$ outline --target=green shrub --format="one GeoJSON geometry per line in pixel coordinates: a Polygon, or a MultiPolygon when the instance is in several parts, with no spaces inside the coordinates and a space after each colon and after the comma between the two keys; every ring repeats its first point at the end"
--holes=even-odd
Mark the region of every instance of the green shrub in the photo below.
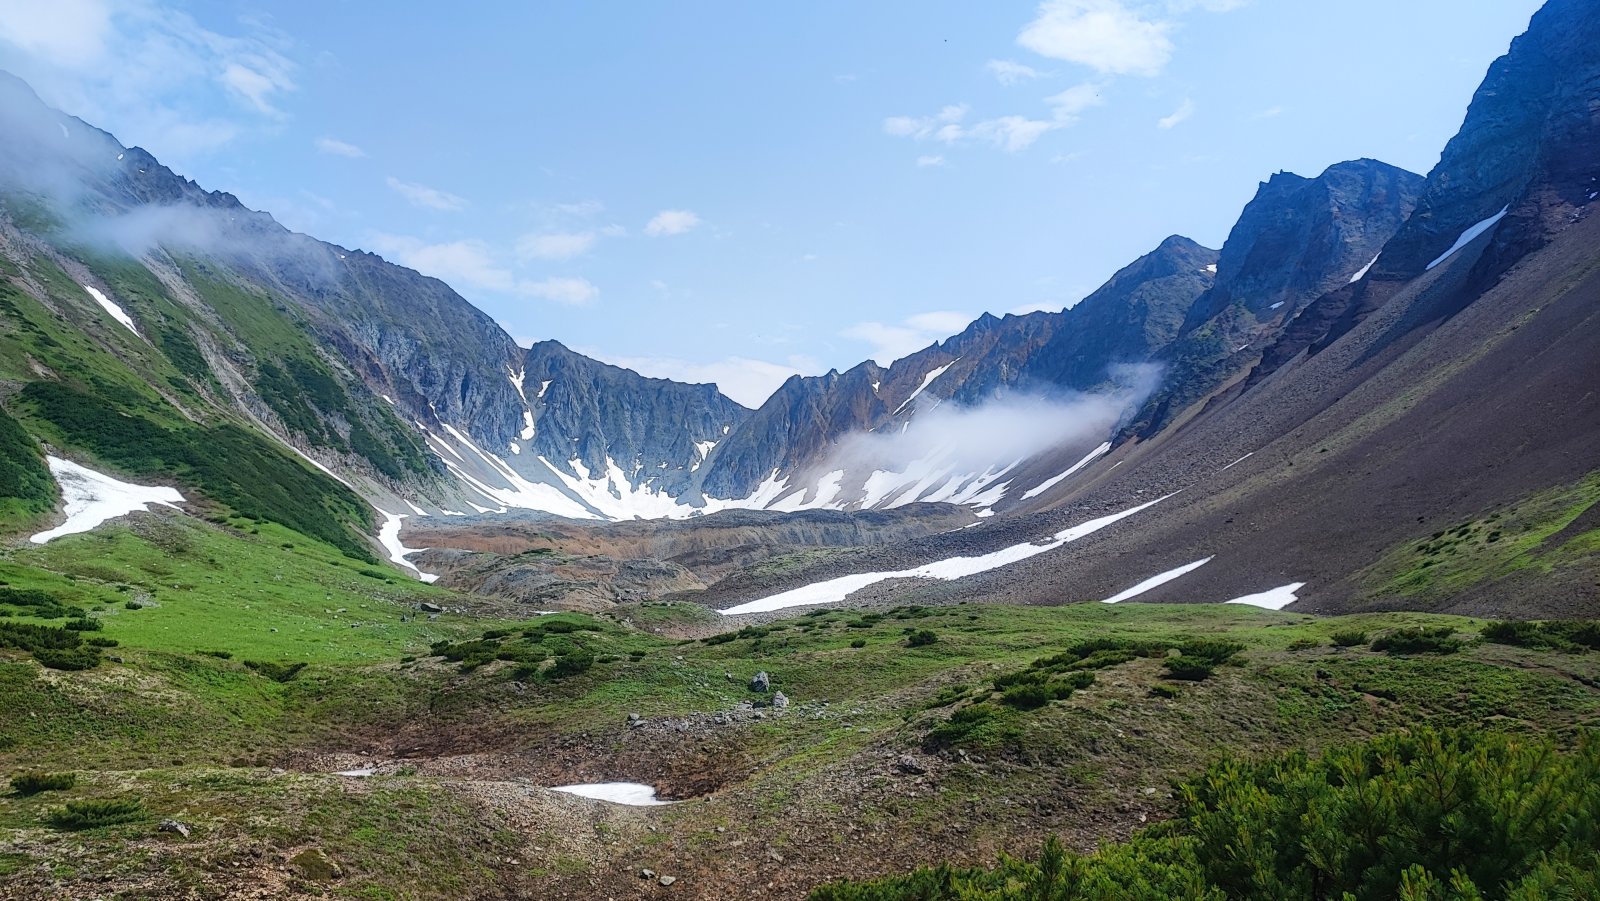
{"type": "Polygon", "coordinates": [[[1463,643],[1453,637],[1455,631],[1449,627],[1408,627],[1394,630],[1373,640],[1371,646],[1372,650],[1404,655],[1413,654],[1449,654],[1460,650],[1463,643]]]}
{"type": "Polygon", "coordinates": [[[1341,630],[1333,633],[1330,637],[1332,644],[1338,647],[1354,647],[1367,644],[1370,636],[1363,630],[1341,630]]]}
{"type": "Polygon", "coordinates": [[[230,660],[233,656],[231,652],[224,650],[202,650],[197,653],[206,656],[224,660],[230,660]]]}
{"type": "Polygon", "coordinates": [[[856,649],[865,648],[868,643],[866,639],[861,638],[851,640],[849,647],[856,649]]]}
{"type": "Polygon", "coordinates": [[[931,630],[923,629],[911,632],[907,638],[907,645],[914,648],[932,645],[938,641],[938,637],[936,633],[931,630]]]}
{"type": "Polygon", "coordinates": [[[594,655],[584,651],[577,651],[556,657],[554,664],[545,672],[548,678],[558,680],[581,674],[591,668],[595,661],[594,655]]]}
{"type": "Polygon", "coordinates": [[[0,587],[0,605],[15,607],[25,614],[42,619],[57,619],[69,617],[83,617],[83,611],[65,604],[48,592],[38,589],[21,589],[9,587],[0,587]]]}
{"type": "Polygon", "coordinates": [[[1443,733],[1425,728],[1331,749],[1316,758],[1296,751],[1256,761],[1238,756],[1222,759],[1180,788],[1178,817],[1082,856],[1065,851],[1053,837],[1031,861],[1003,856],[994,869],[932,868],[863,883],[836,883],[815,889],[810,901],[1153,901],[1176,898],[1198,901],[1278,901],[1282,899],[1349,899],[1353,901],[1507,901],[1600,897],[1600,856],[1593,836],[1600,799],[1600,740],[1591,735],[1576,743],[1483,731],[1443,733]]]}
{"type": "Polygon", "coordinates": [[[30,624],[0,622],[0,647],[26,651],[44,667],[67,671],[95,668],[101,661],[99,649],[86,644],[81,633],[62,628],[30,624]]]}
{"type": "Polygon", "coordinates": [[[28,771],[14,774],[10,780],[10,787],[20,795],[31,795],[47,791],[63,791],[72,788],[76,783],[76,775],[70,772],[50,773],[35,771],[28,771]]]}
{"type": "Polygon", "coordinates": [[[1166,673],[1166,678],[1174,680],[1195,682],[1207,680],[1214,673],[1215,665],[1210,660],[1184,655],[1166,658],[1163,663],[1166,673]]]}
{"type": "Polygon", "coordinates": [[[103,629],[103,624],[97,619],[84,616],[71,620],[64,624],[63,628],[72,631],[80,632],[99,631],[103,629]]]}
{"type": "Polygon", "coordinates": [[[1176,686],[1164,683],[1157,683],[1152,685],[1149,691],[1150,696],[1168,699],[1172,699],[1177,697],[1181,694],[1181,690],[1176,686]]]}
{"type": "Polygon", "coordinates": [[[1530,648],[1555,650],[1572,653],[1600,649],[1600,621],[1553,621],[1549,622],[1513,621],[1496,621],[1485,626],[1481,634],[1485,641],[1530,648]]]}
{"type": "Polygon", "coordinates": [[[143,816],[145,812],[142,802],[136,799],[89,799],[69,802],[65,806],[51,809],[46,815],[48,822],[57,829],[68,831],[78,831],[130,822],[143,816]]]}
{"type": "Polygon", "coordinates": [[[1094,673],[1085,671],[1072,673],[1066,676],[1013,684],[1002,691],[1000,700],[1004,704],[1024,710],[1036,709],[1052,701],[1068,699],[1076,690],[1089,687],[1095,680],[1094,673]]]}

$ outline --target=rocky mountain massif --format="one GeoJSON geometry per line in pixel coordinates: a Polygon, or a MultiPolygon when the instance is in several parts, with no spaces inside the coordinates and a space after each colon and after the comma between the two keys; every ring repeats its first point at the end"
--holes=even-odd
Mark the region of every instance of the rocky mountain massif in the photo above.
{"type": "Polygon", "coordinates": [[[1592,615],[1600,608],[1595,441],[1600,419],[1593,387],[1600,378],[1600,232],[1591,213],[1600,193],[1600,145],[1588,139],[1600,123],[1600,20],[1591,3],[1548,3],[1490,72],[1456,136],[1419,190],[1403,175],[1392,180],[1396,198],[1415,197],[1415,207],[1370,257],[1346,256],[1344,283],[1309,301],[1306,293],[1330,285],[1331,272],[1303,281],[1298,315],[1267,336],[1253,368],[1167,383],[1151,401],[1196,394],[1188,415],[1147,416],[1125,442],[1025,508],[1036,512],[917,542],[882,558],[790,574],[782,583],[722,594],[723,605],[866,570],[902,572],[943,559],[1007,553],[1016,561],[954,582],[900,581],[854,600],[1011,598],[1042,602],[1133,597],[1158,602],[1235,600],[1329,613],[1367,609],[1431,609],[1503,616],[1592,615]],[[1028,543],[1066,534],[1096,515],[1137,510],[1126,523],[1074,538],[1070,552],[1033,553],[1028,543]]]}
{"type": "MultiPolygon", "coordinates": [[[[1502,333],[1460,331],[1478,300],[1533,291],[1524,261],[1556,255],[1581,272],[1578,240],[1594,190],[1594,15],[1563,0],[1549,4],[1492,70],[1437,167],[1425,179],[1370,159],[1336,164],[1312,179],[1280,172],[1262,184],[1219,252],[1174,235],[1068,311],[976,319],[965,331],[885,367],[869,361],[845,371],[791,379],[757,410],[746,410],[709,387],[645,378],[545,341],[525,350],[445,284],[366,254],[291,233],[225,194],[206,192],[100,131],[45,107],[16,79],[0,84],[9,139],[0,154],[5,210],[0,226],[6,284],[0,400],[19,431],[133,477],[176,482],[215,512],[275,521],[364,556],[378,522],[430,515],[471,523],[523,511],[594,521],[692,517],[724,510],[878,509],[941,501],[1011,518],[894,550],[898,562],[986,554],[1072,527],[1072,519],[1185,489],[1148,518],[1158,523],[1201,502],[1193,489],[1204,465],[1274,486],[1303,484],[1312,425],[1336,411],[1361,428],[1411,428],[1419,392],[1445,393],[1502,333]],[[265,478],[245,478],[208,462],[200,447],[221,439],[261,462],[265,478]],[[965,448],[961,433],[1015,435],[1015,443],[965,448]],[[1375,388],[1407,366],[1407,395],[1391,398],[1375,388]],[[1260,475],[1271,444],[1284,471],[1260,475]]],[[[1216,560],[1191,582],[1244,589],[1263,559],[1288,582],[1316,529],[1246,541],[1248,565],[1216,560]],[[1266,546],[1282,538],[1294,543],[1266,557],[1266,546]]],[[[43,520],[50,506],[42,461],[19,439],[8,505],[43,520]]],[[[1396,525],[1367,532],[1366,556],[1305,566],[1317,584],[1345,578],[1418,536],[1396,525]]],[[[1489,514],[1444,500],[1429,476],[1412,523],[1489,514]]],[[[1126,567],[1073,566],[1064,590],[1108,593],[1126,567]]],[[[1546,482],[1506,486],[1497,503],[1577,484],[1588,471],[1575,464],[1546,482]]],[[[1546,366],[1554,379],[1585,364],[1544,351],[1511,369],[1546,366]]],[[[1346,472],[1394,473],[1400,451],[1370,452],[1346,472]]],[[[1237,514],[1213,525],[1190,554],[1235,541],[1237,514]]],[[[1447,428],[1505,431],[1476,408],[1459,410],[1447,428]]],[[[1084,541],[1082,554],[1123,535],[1123,554],[1147,547],[1124,528],[1084,541]]],[[[1247,519],[1275,518],[1305,502],[1281,499],[1247,519]]],[[[1062,555],[1044,555],[1004,571],[1041,573],[1062,555]]],[[[1344,459],[1340,443],[1318,442],[1318,465],[1344,459]]],[[[839,573],[858,564],[828,558],[818,572],[839,573]]],[[[403,547],[391,531],[382,546],[400,561],[403,547]]],[[[1337,488],[1338,498],[1366,497],[1359,484],[1337,488]]],[[[784,584],[810,577],[801,566],[784,571],[784,584]]],[[[1387,585],[1368,572],[1359,595],[1387,585]]],[[[1518,411],[1548,402],[1528,394],[1518,411]]]]}

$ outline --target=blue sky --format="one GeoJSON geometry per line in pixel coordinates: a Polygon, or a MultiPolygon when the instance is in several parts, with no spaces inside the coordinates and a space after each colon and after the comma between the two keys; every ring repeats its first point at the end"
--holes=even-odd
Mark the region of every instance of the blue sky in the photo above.
{"type": "Polygon", "coordinates": [[[150,151],[206,188],[230,191],[293,228],[441,276],[523,342],[548,338],[651,375],[717,383],[736,400],[754,406],[787,375],[895,358],[955,332],[978,313],[1062,308],[1174,232],[1216,248],[1259,182],[1280,169],[1311,176],[1337,161],[1368,156],[1425,173],[1456,128],[1487,66],[1526,25],[1539,0],[1126,0],[817,2],[797,4],[563,2],[472,4],[316,2],[161,3],[151,0],[8,0],[0,6],[0,65],[28,79],[48,101],[150,151]]]}

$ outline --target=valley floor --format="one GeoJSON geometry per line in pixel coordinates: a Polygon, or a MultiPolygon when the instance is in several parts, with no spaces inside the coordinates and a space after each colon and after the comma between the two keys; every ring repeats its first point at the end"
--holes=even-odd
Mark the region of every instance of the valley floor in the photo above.
{"type": "Polygon", "coordinates": [[[43,585],[104,624],[95,634],[120,642],[97,668],[46,670],[18,649],[0,652],[0,768],[76,774],[67,790],[0,794],[0,898],[802,898],[827,880],[894,874],[942,861],[991,865],[1000,853],[1033,853],[1050,833],[1082,852],[1174,815],[1173,780],[1194,774],[1220,755],[1310,749],[1429,723],[1571,737],[1600,719],[1600,654],[1483,642],[1481,620],[1399,613],[1323,618],[1237,606],[1102,604],[1031,607],[988,604],[817,611],[707,636],[707,610],[686,602],[624,605],[603,616],[563,614],[521,622],[436,588],[360,575],[325,560],[295,571],[297,601],[271,598],[272,619],[211,625],[207,606],[259,592],[245,558],[283,551],[265,538],[210,547],[204,530],[138,516],[131,525],[6,554],[0,572],[11,586],[43,585]],[[161,564],[182,569],[187,555],[241,554],[207,592],[158,587],[146,608],[110,604],[134,593],[152,531],[184,545],[161,564]],[[549,786],[616,781],[647,783],[673,804],[636,808],[550,791],[549,786]],[[136,802],[117,822],[64,829],[60,808],[101,798],[136,802]],[[1373,650],[1372,640],[1414,628],[1442,630],[1412,654],[1373,650]],[[1213,660],[1179,680],[1178,660],[1213,660]],[[757,672],[768,673],[770,691],[751,690],[757,672]],[[416,609],[424,602],[447,610],[431,618],[416,609]],[[309,664],[291,673],[261,662],[309,664]],[[1085,640],[1124,649],[1095,654],[1085,640]]]}

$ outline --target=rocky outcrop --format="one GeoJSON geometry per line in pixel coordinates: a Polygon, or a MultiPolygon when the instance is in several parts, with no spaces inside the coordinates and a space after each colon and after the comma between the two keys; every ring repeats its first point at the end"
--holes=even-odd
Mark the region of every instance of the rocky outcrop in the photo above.
{"type": "Polygon", "coordinates": [[[1420,176],[1377,161],[1364,159],[1332,165],[1315,179],[1280,172],[1262,184],[1233,227],[1217,261],[1217,282],[1188,308],[1179,338],[1157,356],[1167,367],[1164,385],[1145,405],[1129,431],[1147,439],[1175,421],[1186,410],[1250,368],[1287,323],[1310,302],[1363,272],[1411,213],[1424,182],[1420,176]]]}

